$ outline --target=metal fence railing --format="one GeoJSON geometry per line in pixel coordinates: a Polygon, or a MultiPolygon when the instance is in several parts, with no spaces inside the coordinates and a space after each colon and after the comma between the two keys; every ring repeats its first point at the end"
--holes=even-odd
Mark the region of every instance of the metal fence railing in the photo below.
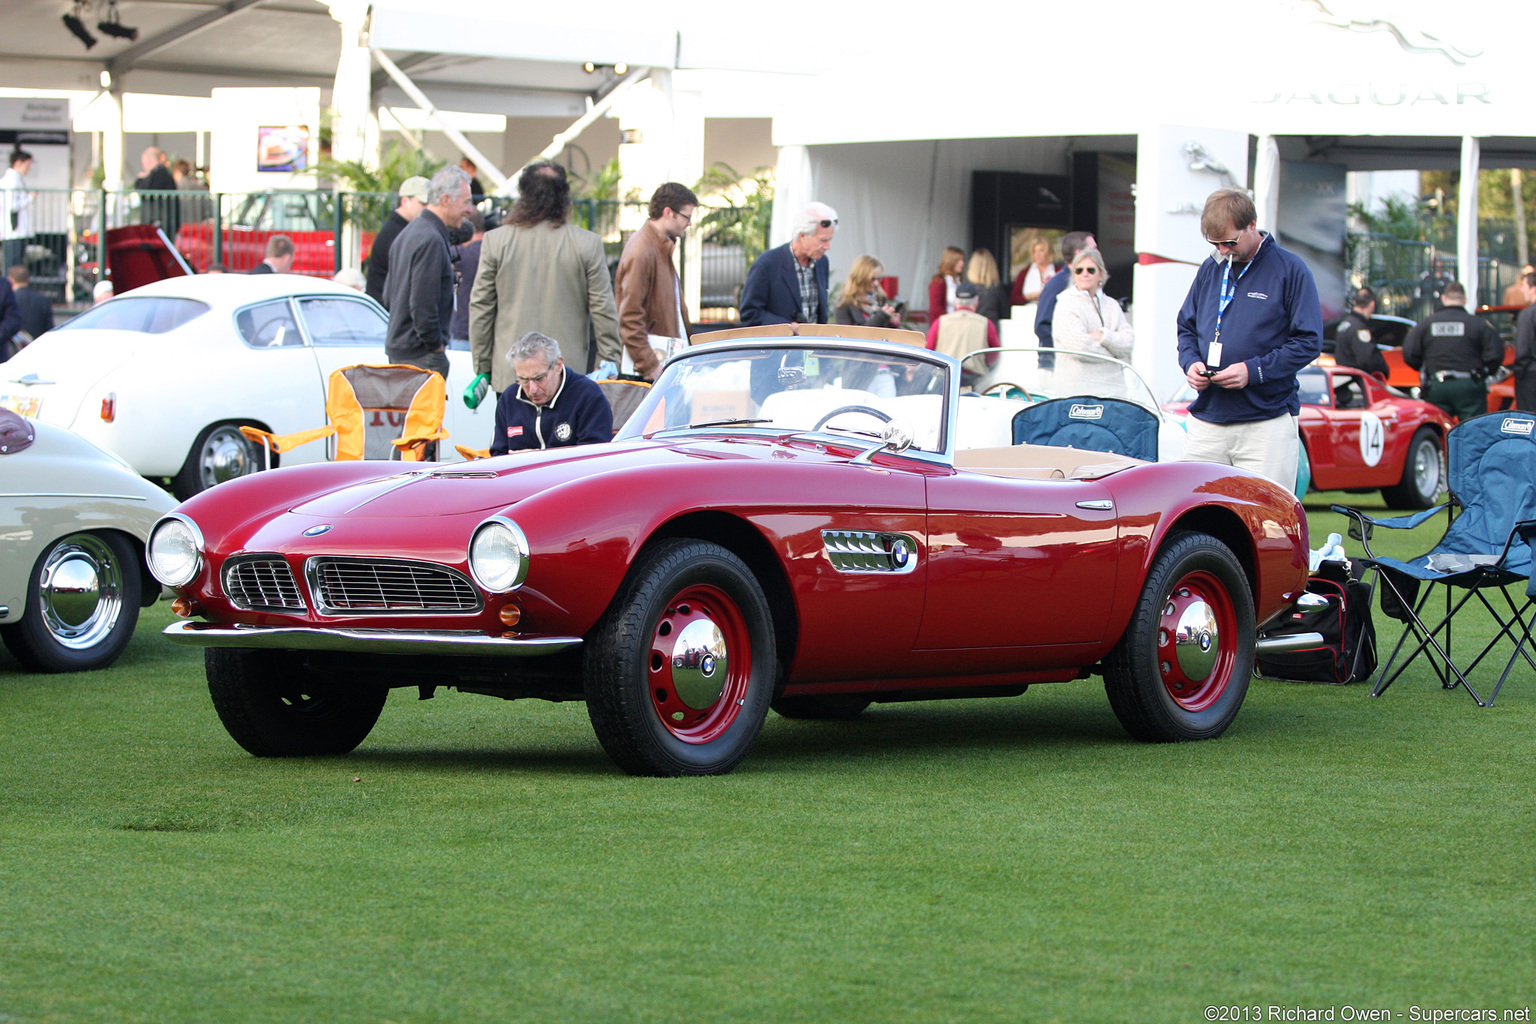
{"type": "MultiPolygon", "coordinates": [[[[345,267],[363,267],[374,238],[397,198],[391,194],[317,191],[273,191],[219,194],[195,190],[161,191],[33,190],[23,237],[17,231],[5,231],[5,256],[27,265],[34,285],[63,310],[85,308],[106,264],[107,231],[134,224],[157,224],[198,274],[217,264],[234,273],[249,269],[262,259],[268,238],[280,232],[295,241],[295,273],[329,277],[345,267]]],[[[743,238],[740,225],[750,223],[747,212],[728,208],[708,209],[709,227],[697,226],[683,238],[683,272],[700,274],[702,316],[733,316],[750,259],[766,245],[766,238],[743,238]],[[693,246],[700,246],[697,260],[687,259],[693,246]]],[[[645,203],[581,199],[574,201],[571,221],[603,236],[610,271],[616,266],[624,243],[646,218],[645,203]]],[[[488,196],[479,206],[483,213],[498,219],[510,209],[511,199],[488,196]]]]}
{"type": "MultiPolygon", "coordinates": [[[[1434,299],[1446,281],[1461,280],[1456,254],[1426,242],[1411,241],[1385,235],[1351,234],[1346,236],[1346,263],[1349,287],[1368,286],[1378,294],[1378,313],[1421,319],[1434,311],[1434,299]]],[[[1504,289],[1512,282],[1519,268],[1504,260],[1482,256],[1478,262],[1475,305],[1497,305],[1502,303],[1504,289]]],[[[1475,282],[1462,280],[1470,288],[1475,282]]]]}

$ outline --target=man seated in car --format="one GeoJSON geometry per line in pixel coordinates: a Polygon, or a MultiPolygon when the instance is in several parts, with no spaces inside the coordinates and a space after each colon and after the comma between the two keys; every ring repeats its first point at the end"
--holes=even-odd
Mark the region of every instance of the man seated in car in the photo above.
{"type": "Polygon", "coordinates": [[[517,387],[503,390],[496,406],[495,429],[489,454],[496,456],[515,450],[540,449],[610,441],[614,434],[611,407],[598,385],[582,374],[565,367],[558,341],[537,332],[526,332],[512,346],[506,355],[515,375],[517,387]]]}

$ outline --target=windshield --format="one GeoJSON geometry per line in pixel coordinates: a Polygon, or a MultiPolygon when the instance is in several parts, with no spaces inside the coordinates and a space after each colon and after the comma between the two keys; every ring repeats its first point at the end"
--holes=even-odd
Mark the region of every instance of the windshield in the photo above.
{"type": "Polygon", "coordinates": [[[911,433],[913,449],[936,454],[945,452],[949,364],[885,348],[812,344],[696,350],[667,366],[641,406],[619,432],[618,439],[630,439],[665,431],[707,430],[728,427],[788,432],[819,431],[846,437],[880,438],[887,424],[896,423],[911,433]]]}
{"type": "Polygon", "coordinates": [[[59,330],[99,329],[132,331],[153,334],[161,334],[175,329],[208,311],[210,307],[203,302],[184,298],[123,296],[97,305],[81,313],[60,326],[59,330]]]}
{"type": "Polygon", "coordinates": [[[983,349],[968,355],[962,361],[962,388],[992,395],[1035,402],[1054,398],[1083,397],[1123,399],[1155,412],[1160,407],[1149,385],[1130,365],[1110,357],[1059,349],[1031,348],[983,349]]]}

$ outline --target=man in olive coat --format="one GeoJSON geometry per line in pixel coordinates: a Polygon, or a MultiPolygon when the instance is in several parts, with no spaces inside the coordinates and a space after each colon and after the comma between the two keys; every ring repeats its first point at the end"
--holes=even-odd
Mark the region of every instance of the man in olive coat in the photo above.
{"type": "Polygon", "coordinates": [[[539,161],[524,169],[518,178],[519,198],[504,225],[485,234],[470,303],[469,337],[475,373],[490,373],[492,387],[498,394],[517,385],[506,354],[518,339],[532,330],[558,340],[566,366],[588,373],[598,361],[619,363],[620,349],[617,315],[601,237],[566,222],[571,206],[569,186],[563,166],[539,161]],[[589,342],[589,327],[595,332],[597,347],[595,360],[589,342]]]}

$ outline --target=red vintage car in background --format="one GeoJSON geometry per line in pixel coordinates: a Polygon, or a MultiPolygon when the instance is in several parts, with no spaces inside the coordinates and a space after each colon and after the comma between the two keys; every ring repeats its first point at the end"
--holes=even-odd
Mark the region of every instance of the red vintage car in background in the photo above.
{"type": "Polygon", "coordinates": [[[212,703],[233,739],[258,757],[338,754],[367,737],[392,687],[417,687],[424,698],[445,687],[510,699],[584,700],[601,745],[625,771],[659,776],[728,772],[752,746],[771,707],[787,717],[853,718],[872,702],[1019,695],[1031,685],[1101,676],[1113,711],[1132,736],[1158,742],[1219,736],[1236,717],[1252,673],[1257,627],[1292,606],[1308,578],[1307,525],[1296,497],[1252,473],[1199,462],[1151,463],[1092,450],[1011,444],[1010,421],[1031,399],[960,394],[960,366],[909,332],[867,332],[904,341],[784,336],[787,327],[741,330],[675,357],[612,443],[408,469],[381,461],[292,467],[232,481],[195,496],[157,524],[149,546],[155,575],[180,593],[171,640],[204,648],[212,703]]]}
{"type": "MultiPolygon", "coordinates": [[[[1389,507],[1409,509],[1431,508],[1444,485],[1443,460],[1446,436],[1455,421],[1430,403],[1410,398],[1360,370],[1334,366],[1329,356],[1298,372],[1300,407],[1299,426],[1304,453],[1309,465],[1311,490],[1381,491],[1389,507]]],[[[1182,417],[1196,395],[1186,386],[1165,409],[1182,417]]]]}
{"type": "MultiPolygon", "coordinates": [[[[285,234],[295,243],[295,261],[291,272],[329,278],[336,272],[334,217],[326,203],[336,201],[318,193],[277,191],[251,194],[231,213],[223,218],[220,228],[222,265],[236,273],[251,269],[264,258],[266,244],[273,234],[285,234]]],[[[210,217],[182,221],[175,238],[175,246],[199,274],[214,263],[214,220],[210,217]]],[[[366,258],[377,228],[374,224],[363,234],[360,262],[366,258]]]]}

